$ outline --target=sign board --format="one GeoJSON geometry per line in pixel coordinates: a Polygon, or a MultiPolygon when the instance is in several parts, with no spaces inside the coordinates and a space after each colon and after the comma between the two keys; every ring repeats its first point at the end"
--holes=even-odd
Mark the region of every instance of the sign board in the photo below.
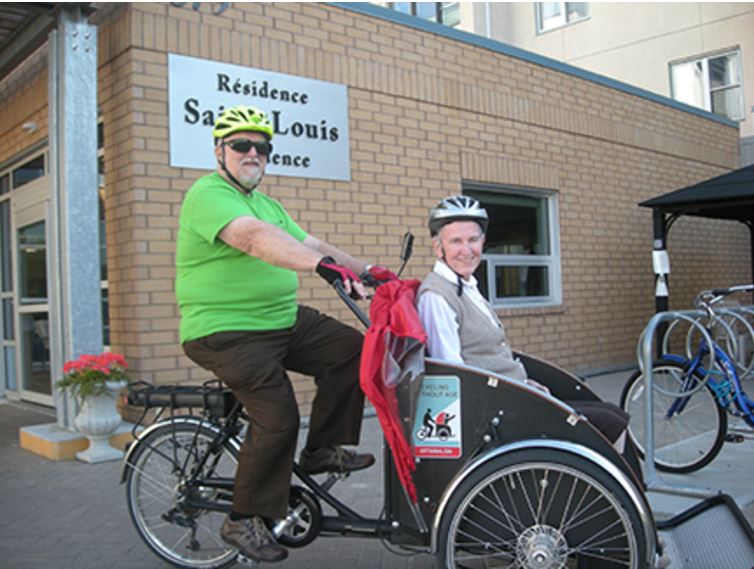
{"type": "Polygon", "coordinates": [[[412,444],[415,457],[426,459],[456,459],[461,457],[462,451],[460,380],[457,376],[426,376],[423,380],[417,403],[412,444]]]}
{"type": "Polygon", "coordinates": [[[267,169],[267,174],[350,181],[350,166],[347,86],[192,57],[168,54],[169,139],[171,167],[213,169],[217,168],[213,150],[212,126],[223,109],[240,105],[254,106],[268,114],[274,127],[273,150],[267,169]]]}

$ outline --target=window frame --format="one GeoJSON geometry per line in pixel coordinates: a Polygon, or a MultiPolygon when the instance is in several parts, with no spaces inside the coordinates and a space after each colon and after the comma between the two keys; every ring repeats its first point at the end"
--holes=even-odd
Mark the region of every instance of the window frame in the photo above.
{"type": "Polygon", "coordinates": [[[535,2],[535,26],[536,34],[539,35],[574,24],[586,21],[591,18],[591,10],[588,3],[583,3],[587,5],[587,11],[586,15],[570,20],[568,19],[567,2],[535,2]],[[547,27],[543,27],[542,4],[560,4],[561,15],[555,24],[547,27]]]}
{"type": "Polygon", "coordinates": [[[409,2],[404,4],[409,4],[409,11],[407,12],[396,9],[395,4],[403,4],[405,3],[387,2],[386,5],[389,9],[419,18],[426,21],[430,21],[451,27],[457,27],[460,23],[460,16],[457,22],[450,24],[446,23],[444,15],[455,5],[456,8],[460,9],[460,2],[436,2],[430,3],[435,5],[435,15],[433,20],[419,15],[417,8],[418,2],[409,2]]]}
{"type": "MultiPolygon", "coordinates": [[[[517,197],[525,197],[544,200],[546,208],[546,219],[549,240],[548,245],[550,253],[545,255],[493,254],[483,253],[481,259],[486,265],[486,296],[491,305],[497,309],[528,308],[549,308],[562,306],[562,279],[558,195],[555,190],[520,188],[512,186],[505,186],[464,182],[463,193],[478,198],[479,192],[517,197]],[[548,296],[501,297],[497,295],[495,274],[498,267],[547,267],[548,296]]],[[[480,198],[480,203],[484,207],[484,200],[480,198]]]]}
{"type": "Polygon", "coordinates": [[[704,101],[703,109],[709,112],[726,118],[732,121],[740,122],[745,120],[745,109],[741,52],[740,45],[732,48],[717,51],[698,56],[669,62],[668,70],[671,98],[677,101],[694,106],[692,103],[686,103],[677,97],[677,88],[674,80],[673,69],[677,66],[698,63],[702,64],[703,97],[704,101]],[[734,55],[736,59],[737,77],[737,82],[723,87],[713,87],[710,82],[709,67],[709,60],[729,55],[734,55]],[[742,115],[733,117],[715,112],[712,107],[712,93],[738,89],[739,107],[742,115]]]}

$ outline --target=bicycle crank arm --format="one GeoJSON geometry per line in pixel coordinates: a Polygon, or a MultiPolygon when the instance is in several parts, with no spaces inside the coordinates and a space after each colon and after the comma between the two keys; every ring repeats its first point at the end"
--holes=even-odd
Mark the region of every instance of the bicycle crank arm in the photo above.
{"type": "Polygon", "coordinates": [[[230,502],[223,504],[217,502],[197,499],[187,499],[181,503],[182,507],[187,507],[210,511],[230,513],[232,506],[230,502]]]}
{"type": "Polygon", "coordinates": [[[226,490],[232,493],[233,489],[234,479],[230,478],[199,478],[194,481],[194,484],[201,487],[220,489],[226,490]]]}
{"type": "Polygon", "coordinates": [[[308,508],[303,504],[298,506],[293,510],[289,512],[285,518],[277,522],[272,529],[274,536],[278,538],[289,530],[295,524],[299,523],[301,519],[301,514],[308,508]]]}

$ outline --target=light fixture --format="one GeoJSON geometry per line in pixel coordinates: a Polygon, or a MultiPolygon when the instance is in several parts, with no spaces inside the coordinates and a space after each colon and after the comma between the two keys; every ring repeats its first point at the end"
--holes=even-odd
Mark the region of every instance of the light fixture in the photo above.
{"type": "Polygon", "coordinates": [[[38,127],[36,122],[34,121],[29,121],[22,124],[22,129],[26,131],[26,132],[30,134],[35,132],[36,131],[38,127]]]}

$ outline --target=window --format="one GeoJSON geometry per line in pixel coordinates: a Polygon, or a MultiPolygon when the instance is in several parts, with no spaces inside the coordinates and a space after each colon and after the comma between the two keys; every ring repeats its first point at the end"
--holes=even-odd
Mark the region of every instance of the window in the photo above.
{"type": "Polygon", "coordinates": [[[556,196],[553,192],[508,189],[496,189],[474,185],[467,185],[463,193],[479,200],[491,217],[480,266],[476,274],[481,292],[495,307],[553,306],[562,302],[560,268],[559,239],[556,196]]]}
{"type": "Polygon", "coordinates": [[[18,229],[17,234],[19,285],[19,301],[23,304],[38,304],[47,302],[47,242],[45,221],[40,221],[18,229]]]}
{"type": "Polygon", "coordinates": [[[673,98],[684,103],[704,109],[733,120],[743,120],[743,94],[741,84],[740,51],[736,50],[697,59],[670,64],[671,92],[673,98]]]}
{"type": "Polygon", "coordinates": [[[391,9],[427,20],[437,22],[452,27],[457,26],[460,22],[459,2],[388,2],[387,7],[391,9]]]}
{"type": "Polygon", "coordinates": [[[545,32],[575,22],[588,18],[589,14],[589,3],[553,2],[540,2],[535,3],[536,9],[537,31],[539,33],[545,32]]]}
{"type": "Polygon", "coordinates": [[[104,155],[105,133],[104,125],[101,115],[98,119],[97,136],[98,177],[99,213],[99,237],[101,289],[101,304],[103,328],[102,332],[103,336],[103,345],[107,347],[110,345],[109,295],[108,274],[106,240],[105,215],[105,197],[106,193],[105,182],[105,164],[104,155]]]}
{"type": "Polygon", "coordinates": [[[12,171],[13,185],[13,189],[17,188],[45,175],[45,160],[44,155],[40,155],[12,171]]]}
{"type": "Polygon", "coordinates": [[[454,27],[460,25],[460,6],[459,2],[441,2],[441,23],[449,27],[454,27]]]}

